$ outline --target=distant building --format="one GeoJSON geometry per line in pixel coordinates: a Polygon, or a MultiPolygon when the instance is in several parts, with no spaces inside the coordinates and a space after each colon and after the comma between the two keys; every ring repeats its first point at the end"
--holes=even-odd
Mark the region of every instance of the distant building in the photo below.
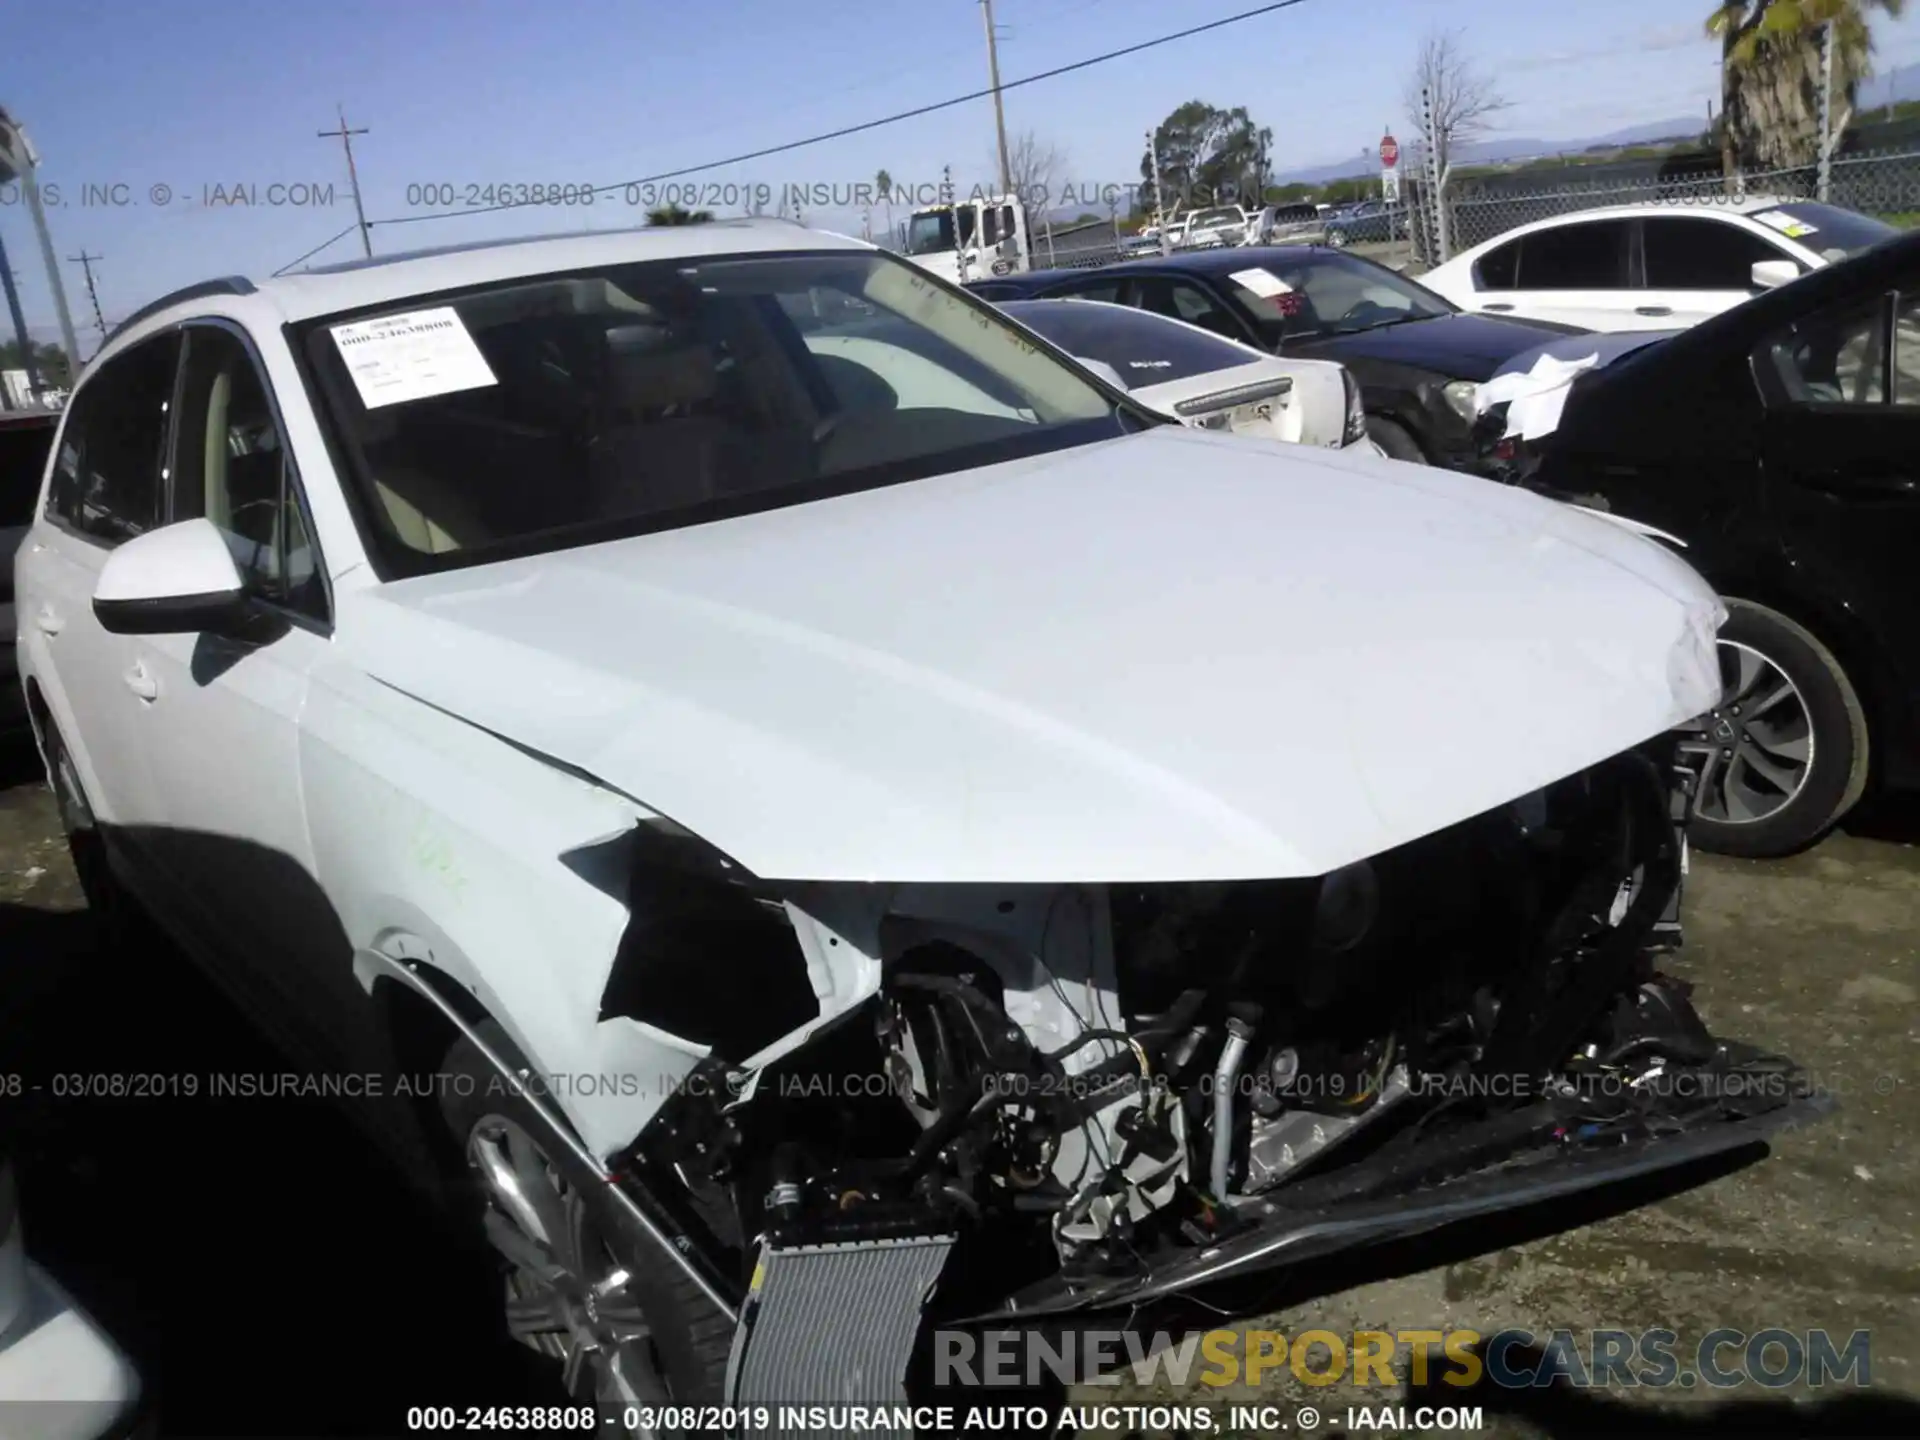
{"type": "Polygon", "coordinates": [[[44,395],[36,396],[31,385],[28,372],[23,368],[0,370],[0,409],[17,410],[63,405],[67,392],[56,387],[48,390],[44,395]]]}

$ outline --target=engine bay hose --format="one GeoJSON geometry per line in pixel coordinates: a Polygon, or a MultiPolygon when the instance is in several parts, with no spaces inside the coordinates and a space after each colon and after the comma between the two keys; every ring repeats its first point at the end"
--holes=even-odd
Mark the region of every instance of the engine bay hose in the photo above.
{"type": "Polygon", "coordinates": [[[1214,1105],[1210,1181],[1211,1192],[1216,1200],[1226,1200],[1230,1166],[1234,1119],[1233,1095],[1240,1067],[1255,1028],[1243,1018],[1235,1016],[1227,1021],[1228,1037],[1223,1046],[1214,1075],[1214,1105]]]}

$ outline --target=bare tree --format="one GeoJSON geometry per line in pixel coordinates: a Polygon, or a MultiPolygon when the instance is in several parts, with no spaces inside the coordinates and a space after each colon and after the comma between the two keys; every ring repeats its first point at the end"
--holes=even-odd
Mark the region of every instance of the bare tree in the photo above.
{"type": "Polygon", "coordinates": [[[1058,202],[1059,184],[1068,164],[1064,155],[1054,144],[1043,141],[1029,129],[1012,138],[1009,143],[1008,165],[1015,191],[1029,210],[1043,210],[1058,202]]]}
{"type": "Polygon", "coordinates": [[[1510,106],[1491,77],[1475,65],[1465,51],[1459,30],[1434,30],[1423,40],[1404,103],[1416,131],[1429,109],[1438,166],[1443,175],[1461,146],[1486,133],[1494,116],[1510,106]]]}

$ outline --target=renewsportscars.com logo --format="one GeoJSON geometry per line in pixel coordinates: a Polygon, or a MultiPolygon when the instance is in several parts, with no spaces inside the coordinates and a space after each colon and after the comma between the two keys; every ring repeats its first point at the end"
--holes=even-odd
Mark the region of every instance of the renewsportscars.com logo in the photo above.
{"type": "Polygon", "coordinates": [[[1412,1329],[1342,1333],[1327,1331],[1217,1330],[1180,1337],[1092,1329],[1050,1334],[1026,1331],[934,1332],[935,1383],[979,1387],[1118,1383],[1130,1374],[1145,1383],[1161,1378],[1176,1388],[1297,1383],[1313,1387],[1345,1383],[1388,1388],[1436,1383],[1466,1389],[1486,1382],[1508,1389],[1566,1384],[1578,1388],[1728,1388],[1754,1383],[1767,1388],[1871,1384],[1871,1333],[1858,1329],[1841,1338],[1825,1330],[1718,1328],[1687,1344],[1674,1330],[1555,1330],[1543,1336],[1527,1330],[1412,1329]]]}

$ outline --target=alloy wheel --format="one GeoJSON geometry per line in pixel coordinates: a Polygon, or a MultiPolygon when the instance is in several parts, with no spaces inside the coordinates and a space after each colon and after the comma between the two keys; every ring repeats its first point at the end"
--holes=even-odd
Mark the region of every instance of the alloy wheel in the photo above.
{"type": "Polygon", "coordinates": [[[1723,824],[1753,824],[1780,812],[1802,792],[1812,771],[1815,742],[1806,698],[1781,668],[1755,648],[1723,639],[1717,646],[1724,694],[1721,704],[1684,731],[1681,749],[1699,757],[1700,775],[1692,812],[1698,817],[1723,824]]]}
{"type": "Polygon", "coordinates": [[[575,1400],[620,1408],[657,1405],[668,1397],[657,1366],[649,1324],[631,1286],[632,1276],[612,1252],[583,1193],[556,1169],[543,1149],[520,1123],[492,1114],[475,1124],[467,1140],[467,1158],[483,1183],[489,1204],[483,1221],[487,1240],[511,1265],[506,1281],[506,1319],[514,1339],[560,1362],[564,1387],[575,1400]]]}

